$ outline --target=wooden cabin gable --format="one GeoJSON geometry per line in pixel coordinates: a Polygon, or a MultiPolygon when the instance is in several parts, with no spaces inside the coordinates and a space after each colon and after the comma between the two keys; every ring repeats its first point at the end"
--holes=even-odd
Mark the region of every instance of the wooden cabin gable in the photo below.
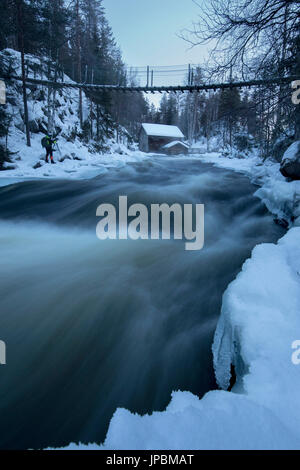
{"type": "Polygon", "coordinates": [[[177,126],[172,126],[157,124],[142,124],[139,135],[139,147],[141,151],[146,152],[150,152],[163,153],[163,147],[168,144],[174,141],[183,141],[183,134],[177,126]]]}

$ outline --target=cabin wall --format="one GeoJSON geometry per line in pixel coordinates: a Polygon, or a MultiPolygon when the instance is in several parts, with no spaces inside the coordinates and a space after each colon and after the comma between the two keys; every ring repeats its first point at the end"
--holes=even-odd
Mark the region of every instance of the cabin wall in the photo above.
{"type": "MultiPolygon", "coordinates": [[[[142,126],[140,131],[139,138],[139,149],[144,152],[148,153],[151,152],[156,153],[160,153],[164,152],[162,149],[163,146],[171,142],[176,141],[180,141],[184,140],[181,138],[177,138],[166,136],[148,136],[146,132],[142,126]]],[[[176,153],[185,153],[182,151],[178,152],[176,153]]]]}

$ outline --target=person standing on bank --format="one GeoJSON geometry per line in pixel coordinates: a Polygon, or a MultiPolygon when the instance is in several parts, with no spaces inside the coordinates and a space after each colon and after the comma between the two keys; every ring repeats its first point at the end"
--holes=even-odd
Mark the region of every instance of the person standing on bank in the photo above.
{"type": "Polygon", "coordinates": [[[45,160],[47,164],[49,161],[49,157],[52,164],[54,164],[53,153],[54,152],[53,147],[57,142],[53,137],[52,134],[49,134],[44,137],[43,138],[41,142],[42,146],[44,147],[46,151],[46,155],[45,160]]]}

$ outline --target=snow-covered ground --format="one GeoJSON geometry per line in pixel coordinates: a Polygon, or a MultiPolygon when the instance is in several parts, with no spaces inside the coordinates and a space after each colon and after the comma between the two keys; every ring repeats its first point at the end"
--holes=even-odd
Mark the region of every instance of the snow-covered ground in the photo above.
{"type": "Polygon", "coordinates": [[[12,159],[12,163],[5,164],[6,168],[14,167],[14,169],[0,171],[0,186],[8,185],[17,182],[33,179],[47,179],[51,178],[60,179],[73,179],[90,178],[107,172],[110,168],[123,166],[129,162],[140,161],[148,156],[140,151],[131,151],[124,145],[110,142],[110,153],[103,154],[90,152],[87,146],[78,139],[73,142],[68,142],[63,139],[58,139],[59,151],[54,152],[54,159],[56,164],[45,163],[45,152],[41,145],[41,135],[32,135],[31,143],[31,147],[26,147],[24,133],[15,128],[9,138],[9,149],[17,154],[12,159]],[[35,168],[37,162],[40,166],[35,168]]]}
{"type": "MultiPolygon", "coordinates": [[[[0,142],[12,152],[11,163],[5,163],[0,174],[0,186],[31,179],[56,178],[68,179],[89,178],[106,172],[109,168],[122,166],[127,163],[136,161],[147,157],[143,153],[129,149],[126,145],[117,142],[113,139],[105,138],[104,147],[108,149],[106,153],[96,153],[93,140],[88,143],[78,137],[80,126],[78,115],[78,91],[72,88],[57,91],[55,96],[49,94],[47,87],[41,85],[35,86],[27,91],[29,120],[31,128],[31,147],[26,147],[25,130],[23,119],[23,103],[21,82],[7,82],[7,103],[5,109],[10,121],[7,140],[3,137],[0,142]],[[45,160],[45,150],[41,145],[41,140],[46,131],[42,133],[39,129],[47,129],[49,118],[48,100],[55,103],[55,112],[51,111],[54,131],[57,136],[59,148],[54,154],[55,165],[47,164],[45,160]]],[[[45,79],[47,75],[48,59],[27,54],[25,59],[29,77],[45,79]]],[[[20,64],[20,53],[11,49],[7,49],[0,52],[0,63],[4,70],[14,70],[15,75],[21,75],[20,64]]],[[[83,92],[83,118],[87,120],[91,106],[83,92]]],[[[71,78],[64,74],[64,82],[72,82],[71,78]]]]}

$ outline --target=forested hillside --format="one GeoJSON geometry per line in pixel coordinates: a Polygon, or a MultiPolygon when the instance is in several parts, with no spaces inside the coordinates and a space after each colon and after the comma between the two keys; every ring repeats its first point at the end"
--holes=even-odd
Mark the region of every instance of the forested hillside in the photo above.
{"type": "MultiPolygon", "coordinates": [[[[56,81],[60,80],[64,77],[78,82],[125,85],[134,83],[134,77],[128,74],[104,11],[101,0],[76,0],[68,2],[61,0],[17,0],[11,1],[3,0],[0,24],[0,51],[8,49],[21,52],[16,64],[16,55],[12,54],[9,60],[9,51],[2,53],[0,63],[0,76],[17,71],[21,75],[56,81]]],[[[105,92],[79,92],[73,94],[72,111],[79,119],[72,131],[72,135],[93,143],[98,150],[105,147],[105,139],[115,137],[118,141],[123,135],[130,139],[136,137],[140,121],[147,112],[147,102],[141,92],[130,95],[105,92]]],[[[31,132],[59,132],[61,127],[58,117],[61,111],[58,92],[50,88],[32,87],[23,92],[23,109],[22,118],[28,146],[31,146],[31,132]],[[44,116],[35,116],[30,100],[40,100],[44,116]]],[[[22,94],[22,89],[8,80],[8,106],[0,108],[0,137],[5,139],[15,118],[12,114],[19,111],[14,108],[16,87],[22,94]]],[[[10,152],[2,138],[0,153],[2,161],[9,160],[10,152]]]]}
{"type": "MultiPolygon", "coordinates": [[[[142,92],[131,93],[100,91],[76,91],[70,107],[78,121],[64,117],[72,123],[71,138],[77,137],[92,146],[96,152],[107,149],[107,139],[131,141],[137,139],[141,121],[177,125],[181,128],[190,145],[201,143],[205,151],[222,150],[223,154],[247,155],[254,150],[264,159],[271,157],[279,161],[289,146],[300,138],[300,106],[292,102],[291,82],[276,84],[267,81],[273,78],[300,77],[300,37],[298,0],[273,0],[264,4],[257,0],[253,2],[230,0],[199,3],[199,17],[192,30],[182,33],[183,39],[195,46],[209,42],[214,44],[209,61],[205,63],[199,54],[199,65],[195,65],[187,82],[196,85],[234,81],[265,80],[265,86],[239,89],[229,89],[199,93],[163,93],[158,109],[142,92]]],[[[0,77],[18,70],[19,75],[55,81],[64,79],[82,83],[121,85],[139,85],[138,74],[124,63],[121,52],[105,14],[102,0],[3,0],[2,15],[0,19],[0,50],[13,50],[21,53],[16,66],[3,51],[0,58],[0,77]]],[[[10,149],[7,140],[16,115],[21,113],[27,145],[31,145],[32,133],[61,132],[59,94],[54,88],[43,87],[37,91],[36,87],[24,89],[8,80],[8,105],[0,108],[0,162],[9,161],[10,149]],[[43,116],[34,115],[32,99],[40,101],[43,116]],[[16,89],[23,98],[18,107],[14,107],[16,89]]]]}
{"type": "Polygon", "coordinates": [[[293,141],[300,139],[300,105],[292,102],[292,91],[291,82],[275,85],[267,82],[273,78],[300,77],[300,37],[299,0],[273,0],[265,2],[260,0],[215,0],[210,2],[199,2],[199,15],[190,31],[183,31],[182,36],[189,45],[198,46],[210,43],[214,45],[208,62],[193,70],[193,83],[198,84],[237,81],[266,80],[265,86],[204,93],[191,93],[178,96],[171,94],[162,98],[160,114],[152,107],[152,122],[163,122],[167,124],[179,124],[190,142],[199,140],[203,137],[208,138],[208,149],[210,137],[218,136],[218,147],[237,147],[241,150],[249,149],[257,144],[261,158],[273,157],[279,161],[284,152],[293,141]]]}

